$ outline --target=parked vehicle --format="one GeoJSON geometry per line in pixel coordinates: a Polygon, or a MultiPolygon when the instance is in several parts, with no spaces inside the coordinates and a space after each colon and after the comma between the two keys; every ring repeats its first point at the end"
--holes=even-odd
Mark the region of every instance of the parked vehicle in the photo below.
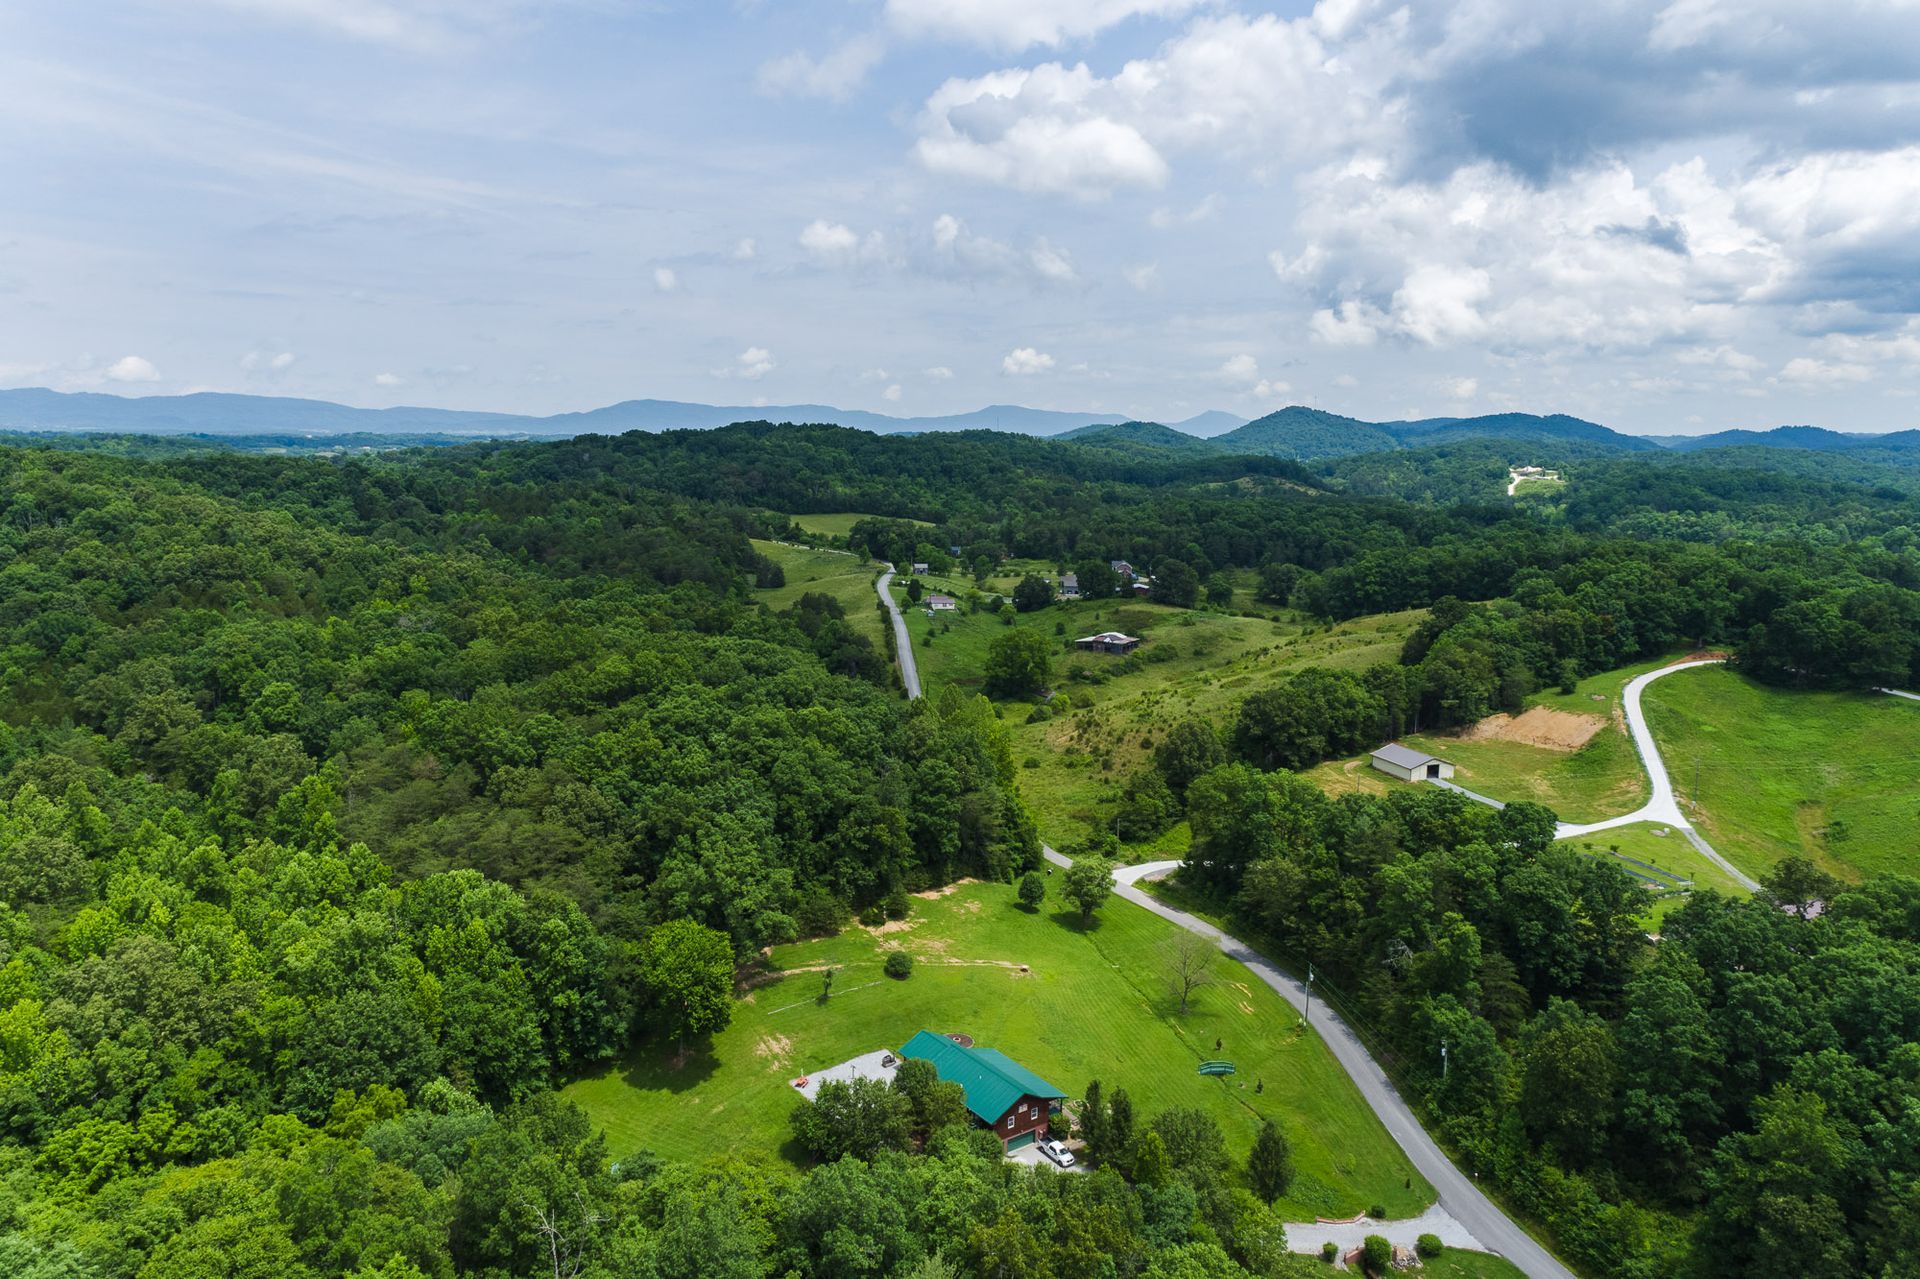
{"type": "Polygon", "coordinates": [[[1075,1158],[1073,1154],[1062,1142],[1055,1140],[1040,1143],[1040,1149],[1044,1156],[1062,1168],[1071,1167],[1075,1164],[1075,1158]]]}

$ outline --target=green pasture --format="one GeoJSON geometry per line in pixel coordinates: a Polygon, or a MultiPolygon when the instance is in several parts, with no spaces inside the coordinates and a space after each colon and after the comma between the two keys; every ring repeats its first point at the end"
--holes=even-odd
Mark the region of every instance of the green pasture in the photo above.
{"type": "MultiPolygon", "coordinates": [[[[877,518],[897,519],[901,517],[887,517],[858,512],[814,513],[792,515],[788,517],[796,527],[816,536],[845,539],[853,525],[862,520],[877,518]]],[[[931,527],[926,521],[906,520],[905,522],[931,527]]]]}
{"type": "Polygon", "coordinates": [[[873,640],[877,646],[884,646],[884,622],[880,614],[874,586],[878,567],[849,553],[817,549],[755,539],[752,544],[756,550],[781,566],[785,574],[785,586],[756,590],[754,597],[776,611],[789,607],[807,592],[825,593],[836,599],[846,610],[848,621],[873,640]]]}
{"type": "MultiPolygon", "coordinates": [[[[1148,757],[1157,732],[1186,717],[1204,717],[1227,735],[1241,699],[1280,676],[1311,666],[1355,669],[1396,658],[1420,611],[1362,618],[1329,627],[1310,623],[1296,613],[1250,616],[1237,611],[1187,610],[1118,597],[1060,603],[1015,617],[1014,627],[1037,629],[1055,645],[1055,698],[1042,719],[1030,721],[1032,703],[1011,701],[1002,708],[1012,736],[1021,792],[1049,842],[1070,846],[1111,822],[1127,779],[1148,757]],[[1146,642],[1127,658],[1072,650],[1073,638],[1105,630],[1121,630],[1146,642]]],[[[903,603],[924,688],[932,695],[948,684],[981,690],[989,646],[1009,625],[991,612],[928,615],[903,603]]],[[[1185,855],[1189,832],[1183,822],[1155,839],[1128,849],[1135,858],[1185,855]]],[[[928,591],[941,590],[963,598],[971,579],[924,578],[928,591]]]]}
{"type": "Polygon", "coordinates": [[[1756,878],[1782,857],[1799,854],[1848,879],[1875,872],[1920,873],[1920,703],[1879,694],[1792,691],[1761,685],[1725,668],[1700,668],[1649,686],[1642,702],[1683,805],[1706,839],[1727,858],[1756,878]]]}
{"type": "Polygon", "coordinates": [[[564,1090],[604,1129],[615,1157],[645,1148],[672,1159],[755,1152],[786,1153],[794,1078],[881,1047],[897,1047],[919,1029],[963,1033],[1009,1054],[1076,1098],[1091,1078],[1128,1091],[1142,1120],[1168,1107],[1197,1106],[1217,1117],[1235,1160],[1243,1159],[1263,1121],[1279,1123],[1292,1140],[1299,1175],[1282,1209],[1292,1216],[1346,1216],[1379,1202],[1396,1216],[1418,1212],[1434,1198],[1311,1029],[1244,967],[1220,959],[1214,984],[1199,989],[1185,1018],[1162,982],[1161,947],[1176,929],[1148,912],[1115,899],[1086,931],[1056,895],[1058,875],[1041,910],[1027,913],[1007,885],[964,884],[942,896],[915,898],[910,920],[875,931],[853,926],[837,937],[775,948],[764,980],[746,982],[729,1027],[683,1060],[667,1045],[638,1051],[623,1063],[564,1090]],[[907,981],[884,978],[881,962],[896,947],[918,961],[907,981]],[[1200,1060],[1231,1059],[1239,1072],[1225,1079],[1197,1075],[1200,1060]],[[819,1003],[822,966],[835,967],[832,999],[819,1003]]]}
{"type": "Polygon", "coordinates": [[[1686,903],[1693,891],[1713,891],[1730,896],[1744,896],[1746,892],[1726,872],[1697,851],[1679,830],[1652,823],[1638,823],[1564,841],[1574,850],[1614,862],[1648,891],[1648,909],[1642,920],[1649,932],[1657,932],[1666,916],[1686,903]]]}

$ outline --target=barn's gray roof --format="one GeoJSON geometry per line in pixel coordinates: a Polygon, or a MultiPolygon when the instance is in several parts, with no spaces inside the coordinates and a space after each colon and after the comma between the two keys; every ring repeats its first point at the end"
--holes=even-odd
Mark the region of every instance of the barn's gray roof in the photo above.
{"type": "Polygon", "coordinates": [[[1403,746],[1397,743],[1391,743],[1372,752],[1372,757],[1405,768],[1418,768],[1430,761],[1438,760],[1438,757],[1403,746]]]}

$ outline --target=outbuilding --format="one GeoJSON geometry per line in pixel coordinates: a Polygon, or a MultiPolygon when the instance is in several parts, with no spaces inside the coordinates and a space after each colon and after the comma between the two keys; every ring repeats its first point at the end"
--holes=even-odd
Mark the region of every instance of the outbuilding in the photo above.
{"type": "Polygon", "coordinates": [[[1082,651],[1124,655],[1133,652],[1143,641],[1138,637],[1133,637],[1117,631],[1111,631],[1079,638],[1074,641],[1075,648],[1082,651]]]}
{"type": "Polygon", "coordinates": [[[1391,743],[1371,753],[1371,763],[1374,768],[1400,779],[1410,781],[1451,779],[1454,774],[1454,765],[1438,757],[1395,743],[1391,743]]]}
{"type": "Polygon", "coordinates": [[[1062,599],[1071,600],[1078,600],[1081,595],[1077,573],[1067,573],[1062,575],[1060,582],[1059,592],[1062,599]]]}
{"type": "Polygon", "coordinates": [[[1009,1151],[1032,1144],[1047,1127],[1057,1103],[1066,1097],[1062,1091],[995,1049],[963,1046],[950,1037],[922,1029],[900,1050],[903,1058],[930,1061],[942,1081],[961,1084],[969,1112],[984,1127],[992,1131],[1009,1151]]]}

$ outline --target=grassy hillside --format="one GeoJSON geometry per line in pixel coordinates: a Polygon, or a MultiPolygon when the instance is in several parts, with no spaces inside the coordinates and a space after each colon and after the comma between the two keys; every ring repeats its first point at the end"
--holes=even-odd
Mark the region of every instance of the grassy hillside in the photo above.
{"type": "Polygon", "coordinates": [[[670,1051],[650,1050],[565,1090],[605,1129],[615,1157],[643,1148],[671,1157],[776,1151],[787,1141],[793,1078],[881,1047],[896,1047],[921,1028],[964,1032],[1009,1054],[1075,1097],[1092,1078],[1128,1090],[1142,1119],[1173,1106],[1199,1106],[1219,1120],[1235,1160],[1243,1159],[1262,1123],[1271,1118],[1290,1135],[1300,1175],[1282,1208],[1301,1216],[1351,1214],[1379,1202],[1396,1215],[1417,1212],[1434,1198],[1313,1032],[1282,1001],[1242,967],[1222,961],[1216,984],[1200,989],[1186,1018],[1179,1017],[1159,978],[1159,951],[1174,926],[1128,903],[1114,900],[1085,932],[1055,896],[1035,914],[1018,907],[1009,885],[965,884],[943,895],[917,898],[909,921],[775,949],[770,962],[778,975],[741,995],[732,1023],[706,1050],[678,1063],[670,1051]],[[917,957],[912,976],[904,982],[884,978],[880,963],[896,947],[917,957]],[[1196,1075],[1199,1060],[1232,1059],[1240,1073],[1224,1080],[1196,1075]],[[824,965],[837,968],[831,1002],[817,1003],[824,965]]]}
{"type": "Polygon", "coordinates": [[[1795,692],[1762,686],[1725,669],[1703,669],[1654,684],[1644,696],[1647,714],[1684,805],[1709,842],[1744,870],[1757,876],[1782,857],[1798,853],[1849,879],[1874,871],[1920,872],[1920,704],[1876,694],[1795,692]]]}
{"type": "MultiPolygon", "coordinates": [[[[864,512],[841,512],[837,513],[813,513],[793,515],[789,517],[795,525],[804,531],[820,537],[845,538],[854,524],[862,520],[879,517],[864,512]]],[[[903,522],[925,524],[925,521],[907,520],[903,522]]],[[[900,517],[884,517],[895,520],[900,517]]]]}
{"type": "MultiPolygon", "coordinates": [[[[1106,826],[1119,806],[1124,782],[1147,757],[1156,733],[1185,717],[1200,716],[1227,733],[1240,700],[1279,675],[1312,666],[1355,668],[1393,659],[1422,614],[1418,611],[1361,618],[1330,628],[1308,623],[1297,614],[1265,605],[1248,605],[1258,615],[1179,609],[1119,598],[1061,603],[1016,617],[1015,627],[1038,629],[1055,644],[1055,702],[1045,720],[1029,722],[1031,703],[1007,703],[1004,709],[1020,771],[1019,786],[1049,842],[1067,846],[1106,826]],[[1073,637],[1115,628],[1147,641],[1130,657],[1078,653],[1069,646],[1073,637]]],[[[999,618],[987,613],[927,616],[924,609],[906,609],[924,686],[931,693],[948,684],[981,689],[988,646],[1009,628],[999,618]]],[[[1184,853],[1188,836],[1184,823],[1132,850],[1141,857],[1184,853]]]]}
{"type": "Polygon", "coordinates": [[[884,649],[884,626],[873,585],[878,573],[877,567],[848,553],[821,550],[755,539],[752,546],[782,567],[786,578],[785,586],[755,590],[754,598],[776,610],[787,608],[803,594],[816,591],[834,597],[846,610],[848,621],[884,649]]]}

